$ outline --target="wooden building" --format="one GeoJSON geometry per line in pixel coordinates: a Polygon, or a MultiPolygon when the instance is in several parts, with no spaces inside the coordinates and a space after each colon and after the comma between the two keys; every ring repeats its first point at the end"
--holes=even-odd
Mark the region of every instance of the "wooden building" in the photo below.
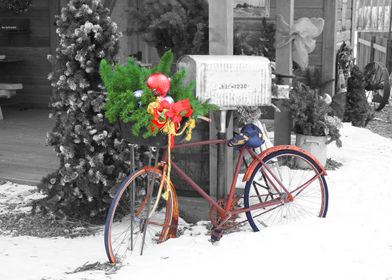
{"type": "MultiPolygon", "coordinates": [[[[0,26],[15,25],[21,25],[19,32],[10,32],[0,29],[0,55],[3,54],[18,61],[7,63],[0,63],[0,83],[23,83],[23,89],[19,90],[15,96],[10,99],[0,98],[0,106],[15,105],[24,108],[47,108],[52,91],[47,77],[52,68],[47,59],[47,55],[54,53],[57,43],[56,29],[54,16],[60,12],[61,7],[66,4],[68,0],[33,0],[32,5],[27,12],[15,14],[4,8],[0,8],[0,26]]],[[[310,56],[310,64],[317,66],[322,69],[323,79],[327,80],[335,77],[335,52],[342,41],[353,41],[354,14],[353,13],[356,0],[270,0],[269,21],[274,21],[277,14],[278,4],[294,4],[292,13],[295,20],[301,17],[321,17],[325,19],[325,26],[322,35],[317,38],[317,45],[315,50],[310,56]]],[[[144,42],[141,35],[124,35],[120,42],[120,48],[119,61],[125,61],[129,55],[141,52],[143,62],[153,64],[159,60],[156,50],[144,42]]],[[[126,31],[128,24],[128,8],[144,4],[142,0],[102,0],[111,11],[113,20],[117,23],[121,31],[126,31]]],[[[246,30],[257,33],[262,22],[261,18],[247,17],[236,18],[234,20],[234,26],[244,26],[246,30]]],[[[11,153],[2,163],[0,153],[0,179],[2,176],[1,171],[7,166],[11,169],[17,169],[14,165],[10,167],[8,162],[13,161],[11,153]]],[[[4,132],[5,122],[0,121],[0,145],[0,149],[9,149],[10,137],[7,143],[1,146],[2,137],[1,131],[4,132]]],[[[34,157],[38,157],[38,153],[31,155],[30,164],[34,166],[34,157]]],[[[46,136],[42,134],[40,146],[44,146],[46,136]]],[[[26,126],[35,126],[27,122],[32,119],[26,114],[26,126]]],[[[46,161],[52,166],[53,158],[46,161]]],[[[329,92],[333,93],[334,87],[332,85],[329,92]]],[[[18,148],[14,147],[13,151],[17,154],[18,148]]],[[[47,131],[51,130],[49,121],[47,131]]],[[[11,121],[6,127],[13,126],[11,121]]],[[[27,134],[24,139],[30,139],[27,134]]],[[[34,144],[29,149],[34,150],[34,144]]],[[[44,168],[41,172],[48,172],[44,168]]],[[[18,132],[6,132],[11,134],[18,132]]],[[[16,127],[15,131],[19,131],[16,127]]]]}
{"type": "MultiPolygon", "coordinates": [[[[54,15],[59,13],[61,5],[65,4],[67,0],[34,0],[28,11],[17,15],[6,9],[0,9],[0,22],[3,26],[9,23],[26,24],[25,30],[18,32],[9,32],[2,30],[0,34],[0,54],[4,54],[8,57],[17,58],[19,62],[12,63],[0,66],[0,83],[23,83],[23,89],[9,101],[1,100],[2,104],[9,102],[13,104],[21,104],[32,106],[47,107],[51,92],[51,88],[46,76],[51,71],[51,67],[46,58],[49,53],[53,53],[56,46],[56,38],[54,22],[54,15]]],[[[353,18],[353,0],[336,0],[332,1],[314,0],[295,0],[294,18],[307,17],[321,17],[326,19],[326,24],[323,35],[317,38],[317,46],[315,50],[310,56],[310,64],[324,68],[331,63],[330,56],[330,46],[323,42],[334,42],[337,46],[343,41],[348,42],[352,40],[353,18]]],[[[121,52],[120,57],[123,61],[129,55],[141,52],[143,61],[147,63],[154,63],[158,61],[158,57],[156,51],[142,40],[141,36],[135,35],[131,36],[124,36],[121,42],[121,52]]],[[[122,0],[107,0],[106,5],[112,9],[112,17],[125,32],[127,25],[127,11],[129,7],[142,4],[143,0],[134,0],[130,1],[122,0]]],[[[260,28],[261,18],[234,18],[234,26],[243,26],[248,30],[256,32],[260,28]]],[[[276,0],[271,0],[269,20],[273,21],[276,16],[276,0]]]]}
{"type": "MultiPolygon", "coordinates": [[[[0,32],[0,54],[4,55],[8,58],[17,60],[18,62],[0,63],[0,83],[23,83],[23,88],[9,101],[13,104],[23,104],[31,106],[47,106],[51,92],[51,88],[47,78],[48,74],[51,70],[51,66],[47,60],[47,56],[54,47],[54,35],[52,31],[54,27],[54,14],[58,12],[53,10],[53,1],[49,0],[34,0],[32,5],[27,12],[16,14],[9,10],[4,8],[0,9],[0,23],[2,28],[0,32]],[[6,26],[16,26],[19,30],[7,30],[6,26]]],[[[5,100],[0,100],[4,104],[5,100]]]]}

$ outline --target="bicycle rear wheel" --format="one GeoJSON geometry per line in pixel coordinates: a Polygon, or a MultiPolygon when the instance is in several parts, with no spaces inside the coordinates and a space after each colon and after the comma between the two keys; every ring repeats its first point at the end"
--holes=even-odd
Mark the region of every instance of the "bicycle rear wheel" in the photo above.
{"type": "MultiPolygon", "coordinates": [[[[328,209],[328,190],[326,181],[323,175],[320,175],[322,171],[315,161],[305,154],[299,151],[288,149],[273,152],[262,159],[272,173],[282,184],[289,192],[293,199],[291,202],[283,203],[246,212],[247,220],[254,231],[259,231],[261,228],[278,224],[282,224],[292,221],[308,217],[325,217],[328,209]],[[307,185],[305,188],[301,187],[307,185]]],[[[244,198],[244,202],[245,208],[264,202],[270,201],[274,199],[284,199],[288,196],[277,183],[271,174],[259,163],[253,172],[245,187],[244,198]]]]}
{"type": "Polygon", "coordinates": [[[164,182],[162,191],[160,195],[158,191],[161,183],[161,174],[157,171],[154,175],[152,170],[145,168],[134,173],[126,178],[118,190],[111,204],[105,225],[105,235],[104,240],[106,253],[108,258],[111,263],[116,263],[128,253],[131,251],[140,252],[143,241],[143,231],[146,226],[146,232],[145,245],[162,242],[167,239],[172,231],[172,221],[176,227],[176,221],[173,221],[173,212],[174,208],[173,204],[176,197],[174,190],[164,182]],[[147,189],[148,182],[151,182],[152,190],[150,199],[147,189]],[[133,208],[134,214],[132,218],[132,199],[134,203],[133,208]],[[167,197],[163,195],[168,190],[167,197]],[[151,181],[155,178],[153,183],[151,181]],[[157,206],[154,210],[155,205],[157,206]]]}

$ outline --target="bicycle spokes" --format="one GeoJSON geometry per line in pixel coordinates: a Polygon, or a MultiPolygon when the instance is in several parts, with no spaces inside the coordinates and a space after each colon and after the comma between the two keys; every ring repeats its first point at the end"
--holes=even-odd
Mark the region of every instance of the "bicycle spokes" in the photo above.
{"type": "Polygon", "coordinates": [[[323,216],[326,208],[326,192],[322,178],[323,173],[318,171],[317,167],[305,156],[300,153],[295,153],[290,151],[271,157],[258,166],[255,171],[251,181],[247,183],[246,196],[247,203],[252,211],[247,212],[248,220],[252,221],[251,226],[255,229],[268,226],[275,224],[285,223],[289,221],[309,216],[323,216]]]}

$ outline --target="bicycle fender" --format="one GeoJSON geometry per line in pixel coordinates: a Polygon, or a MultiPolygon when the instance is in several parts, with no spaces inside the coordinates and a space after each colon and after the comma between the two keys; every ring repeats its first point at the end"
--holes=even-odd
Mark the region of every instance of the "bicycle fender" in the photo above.
{"type": "Polygon", "coordinates": [[[317,158],[308,152],[296,146],[292,145],[280,145],[269,148],[258,155],[257,154],[257,158],[253,160],[247,169],[243,178],[242,182],[247,182],[256,168],[259,163],[266,157],[272,153],[277,151],[286,150],[292,150],[304,153],[306,155],[312,159],[320,169],[322,174],[323,175],[327,175],[327,173],[325,169],[322,164],[321,164],[317,158]]]}

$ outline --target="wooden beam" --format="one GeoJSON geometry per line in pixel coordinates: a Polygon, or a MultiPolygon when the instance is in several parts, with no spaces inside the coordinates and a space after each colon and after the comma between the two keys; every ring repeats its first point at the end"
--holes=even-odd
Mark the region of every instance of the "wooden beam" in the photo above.
{"type": "Polygon", "coordinates": [[[361,38],[358,38],[358,43],[361,44],[362,44],[369,47],[371,46],[371,42],[361,38]]]}
{"type": "Polygon", "coordinates": [[[384,46],[380,45],[376,43],[374,43],[373,46],[374,49],[385,54],[386,54],[387,50],[388,49],[384,46]]]}
{"type": "MultiPolygon", "coordinates": [[[[285,74],[292,75],[292,43],[289,43],[282,47],[276,49],[276,72],[281,74],[285,74]]],[[[281,0],[276,2],[276,14],[282,16],[286,23],[287,23],[291,26],[294,22],[294,0],[281,0]]],[[[285,82],[288,83],[291,81],[287,79],[285,82]]]]}
{"type": "MultiPolygon", "coordinates": [[[[280,112],[275,112],[274,117],[274,144],[276,145],[287,144],[291,144],[290,129],[291,131],[290,113],[284,106],[283,101],[279,100],[277,104],[276,104],[280,110],[280,112]]],[[[276,49],[276,72],[280,74],[292,75],[292,44],[291,42],[282,47],[276,49]]],[[[276,15],[281,15],[286,23],[287,23],[291,26],[294,22],[294,0],[280,0],[276,2],[276,15]]],[[[291,79],[284,79],[284,84],[291,84],[291,79]]]]}
{"type": "MultiPolygon", "coordinates": [[[[233,55],[233,0],[209,0],[209,55],[233,55]]],[[[222,196],[222,190],[226,187],[226,193],[230,185],[234,169],[233,166],[233,149],[225,147],[225,161],[223,164],[224,173],[225,177],[222,183],[222,175],[218,180],[218,176],[217,172],[218,168],[217,162],[218,156],[217,146],[210,145],[209,154],[209,187],[210,195],[216,197],[222,196]]],[[[211,113],[212,121],[209,128],[210,137],[216,137],[218,132],[217,127],[220,121],[220,118],[214,118],[211,113]]],[[[233,118],[231,113],[230,116],[227,120],[226,138],[230,139],[233,135],[233,118]]],[[[222,171],[222,167],[220,165],[218,173],[222,171]]],[[[223,117],[222,113],[219,117],[223,117]]]]}
{"type": "Polygon", "coordinates": [[[55,15],[59,15],[60,13],[61,5],[60,0],[48,0],[49,8],[49,20],[50,40],[50,44],[51,54],[55,56],[55,51],[58,45],[58,36],[56,33],[57,26],[56,25],[55,15]]]}
{"type": "Polygon", "coordinates": [[[232,0],[210,0],[209,3],[209,53],[212,55],[233,55],[233,4],[232,0]]]}
{"type": "Polygon", "coordinates": [[[351,24],[351,44],[350,44],[353,50],[353,55],[355,59],[357,56],[357,41],[356,43],[358,36],[357,30],[358,16],[358,10],[357,12],[358,4],[358,0],[352,0],[352,14],[351,19],[352,17],[351,24]]]}
{"type": "MultiPolygon", "coordinates": [[[[324,1],[324,17],[325,21],[323,33],[322,61],[322,80],[327,81],[335,78],[335,71],[336,57],[337,45],[336,47],[337,39],[337,32],[336,28],[337,18],[337,12],[338,0],[331,0],[329,1],[324,1]]],[[[328,84],[325,88],[325,92],[334,96],[335,82],[333,82],[328,84]]]]}

